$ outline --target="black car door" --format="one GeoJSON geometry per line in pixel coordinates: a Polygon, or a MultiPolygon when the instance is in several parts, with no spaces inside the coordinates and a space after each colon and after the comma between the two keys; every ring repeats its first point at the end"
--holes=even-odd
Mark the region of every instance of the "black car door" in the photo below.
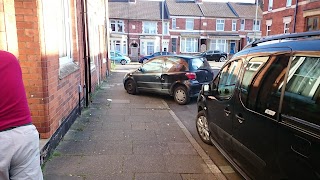
{"type": "Polygon", "coordinates": [[[277,87],[283,83],[283,81],[289,59],[283,55],[271,55],[269,56],[264,56],[251,58],[245,66],[241,83],[235,94],[238,96],[234,104],[233,123],[233,148],[234,150],[233,157],[238,164],[248,175],[254,179],[279,179],[280,170],[277,165],[277,153],[276,149],[278,121],[277,117],[279,110],[280,98],[280,94],[277,93],[277,87]]]}
{"type": "Polygon", "coordinates": [[[136,71],[133,76],[134,76],[135,82],[136,80],[138,90],[143,91],[157,92],[161,92],[162,87],[161,82],[161,77],[163,65],[164,62],[162,58],[155,58],[142,65],[139,69],[139,71],[136,71]]]}
{"type": "Polygon", "coordinates": [[[242,62],[241,60],[235,60],[230,62],[223,66],[220,72],[213,82],[216,86],[216,87],[212,95],[208,96],[206,101],[207,105],[208,112],[207,112],[209,127],[211,134],[215,141],[217,141],[224,150],[230,153],[232,152],[232,118],[234,99],[234,91],[238,80],[237,76],[239,72],[242,62]]]}

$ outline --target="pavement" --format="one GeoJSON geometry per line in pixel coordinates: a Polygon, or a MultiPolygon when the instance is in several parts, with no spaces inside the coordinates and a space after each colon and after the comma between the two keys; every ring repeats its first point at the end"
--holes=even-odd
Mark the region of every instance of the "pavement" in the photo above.
{"type": "Polygon", "coordinates": [[[122,82],[125,72],[115,69],[101,85],[98,90],[93,96],[91,105],[83,111],[60,142],[53,154],[44,165],[43,172],[45,180],[71,180],[75,179],[86,180],[181,180],[222,180],[226,178],[216,165],[212,161],[191,135],[175,114],[161,97],[138,95],[131,95],[125,92],[122,82]]]}

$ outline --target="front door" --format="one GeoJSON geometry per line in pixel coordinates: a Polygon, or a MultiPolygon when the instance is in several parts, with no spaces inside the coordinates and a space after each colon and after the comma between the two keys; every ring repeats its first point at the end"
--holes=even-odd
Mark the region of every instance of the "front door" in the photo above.
{"type": "Polygon", "coordinates": [[[135,82],[136,80],[138,90],[143,91],[157,92],[161,92],[162,86],[161,79],[162,69],[164,61],[160,58],[156,59],[154,59],[150,61],[149,61],[141,66],[139,71],[138,71],[134,74],[135,82]]]}
{"type": "Polygon", "coordinates": [[[208,96],[207,100],[207,104],[209,111],[207,112],[208,116],[210,132],[215,141],[217,141],[224,150],[231,153],[232,149],[232,116],[234,109],[233,105],[234,103],[234,91],[238,80],[237,76],[239,72],[242,63],[241,60],[235,60],[225,65],[215,79],[213,83],[218,86],[215,88],[212,96],[208,96]]]}
{"type": "Polygon", "coordinates": [[[280,179],[276,176],[281,173],[278,167],[277,169],[277,152],[276,148],[277,140],[278,116],[280,100],[280,93],[278,88],[283,82],[289,58],[283,55],[271,55],[269,56],[264,56],[251,58],[247,64],[243,74],[242,81],[235,94],[237,98],[234,105],[235,105],[233,116],[233,146],[234,152],[233,157],[235,160],[249,176],[253,176],[257,179],[280,179]]]}

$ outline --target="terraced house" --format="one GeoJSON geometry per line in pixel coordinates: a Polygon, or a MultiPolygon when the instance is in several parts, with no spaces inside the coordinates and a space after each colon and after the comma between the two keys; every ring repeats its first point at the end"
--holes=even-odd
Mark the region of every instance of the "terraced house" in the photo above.
{"type": "Polygon", "coordinates": [[[215,2],[203,0],[173,0],[157,1],[135,0],[109,0],[110,36],[110,49],[117,51],[130,56],[134,61],[141,55],[147,55],[159,51],[167,51],[185,54],[193,54],[208,50],[220,50],[232,54],[236,53],[244,47],[250,41],[261,38],[261,31],[260,27],[262,19],[262,11],[260,7],[255,4],[245,3],[231,3],[215,2]]]}
{"type": "Polygon", "coordinates": [[[267,36],[281,34],[296,33],[300,32],[313,31],[320,31],[320,0],[264,0],[263,17],[262,28],[262,32],[263,36],[267,36]]]}

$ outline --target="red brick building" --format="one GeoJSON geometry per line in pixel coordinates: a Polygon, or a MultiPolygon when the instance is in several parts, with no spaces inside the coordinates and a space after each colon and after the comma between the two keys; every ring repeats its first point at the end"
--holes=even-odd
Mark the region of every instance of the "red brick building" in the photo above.
{"type": "Polygon", "coordinates": [[[107,39],[105,27],[106,21],[108,14],[108,6],[104,0],[97,0],[93,1],[81,0],[0,0],[0,49],[8,51],[16,55],[22,68],[23,78],[29,105],[31,111],[33,122],[40,133],[42,139],[46,139],[58,137],[65,132],[59,131],[59,127],[64,126],[65,131],[73,123],[81,108],[88,105],[90,101],[90,95],[95,89],[106,77],[108,66],[106,43],[107,39]]]}
{"type": "Polygon", "coordinates": [[[320,0],[264,0],[263,14],[262,31],[262,36],[265,36],[281,34],[302,32],[309,31],[315,31],[320,30],[320,0]]]}
{"type": "Polygon", "coordinates": [[[221,50],[232,54],[237,52],[243,48],[246,44],[254,39],[259,39],[261,36],[260,26],[262,17],[262,9],[254,4],[246,3],[220,3],[201,0],[172,0],[158,1],[136,0],[109,0],[110,20],[110,49],[130,56],[133,61],[137,60],[140,55],[145,55],[164,50],[177,53],[188,54],[193,54],[208,50],[221,50]]]}

